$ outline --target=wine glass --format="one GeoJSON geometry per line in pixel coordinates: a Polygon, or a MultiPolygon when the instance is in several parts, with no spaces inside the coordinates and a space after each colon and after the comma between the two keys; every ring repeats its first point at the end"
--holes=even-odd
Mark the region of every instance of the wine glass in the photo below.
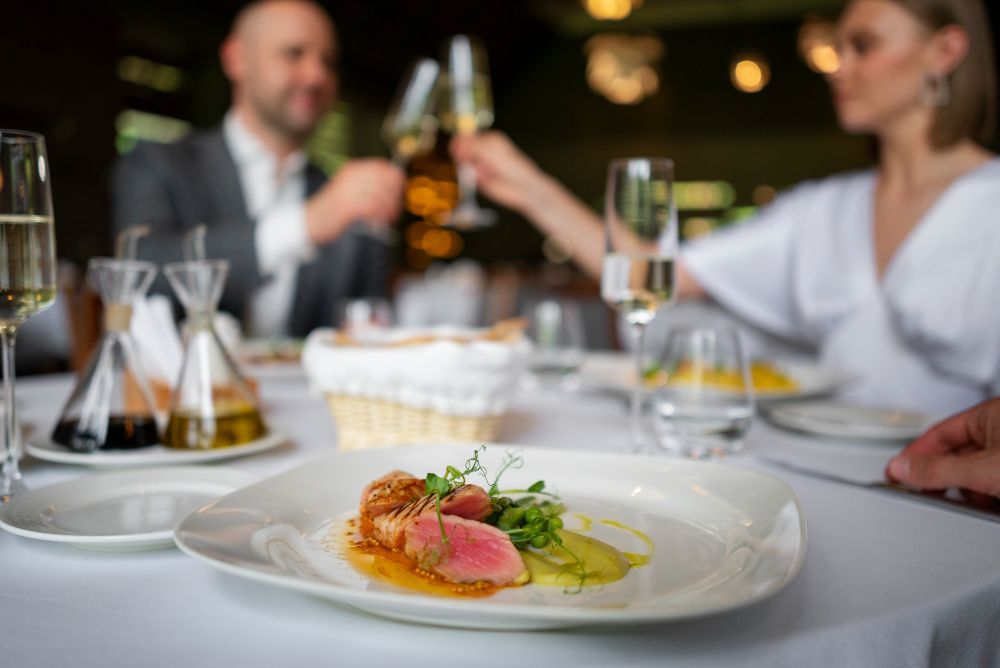
{"type": "Polygon", "coordinates": [[[619,312],[629,324],[633,335],[636,378],[631,400],[631,416],[630,439],[634,451],[642,451],[645,446],[640,419],[643,387],[644,338],[646,327],[660,309],[671,305],[675,298],[675,272],[674,261],[678,248],[676,211],[673,193],[673,162],[662,158],[637,157],[612,160],[608,170],[605,209],[606,251],[603,263],[601,285],[602,298],[619,312]]]}
{"type": "MultiPolygon", "coordinates": [[[[485,51],[476,39],[465,35],[458,35],[449,40],[446,52],[447,72],[442,78],[442,94],[440,116],[441,124],[446,131],[454,135],[471,135],[492,125],[494,117],[489,71],[485,51]]],[[[459,163],[457,167],[458,201],[446,222],[448,226],[468,230],[490,227],[495,223],[497,217],[494,211],[480,207],[476,200],[476,175],[474,166],[468,163],[459,163]]]]}
{"type": "Polygon", "coordinates": [[[12,130],[0,130],[0,340],[2,344],[2,367],[4,416],[2,433],[0,437],[0,500],[7,501],[21,478],[18,465],[19,446],[14,397],[14,347],[18,328],[26,318],[48,307],[55,299],[57,289],[53,213],[50,185],[50,170],[43,136],[34,133],[12,130]]]}
{"type": "MultiPolygon", "coordinates": [[[[403,170],[414,155],[428,151],[433,145],[437,129],[437,120],[433,114],[440,67],[437,62],[429,58],[423,58],[414,62],[408,69],[384,118],[381,128],[382,139],[389,148],[394,163],[403,170]]],[[[387,245],[395,244],[397,237],[396,231],[386,225],[366,221],[359,229],[364,234],[387,245]]]]}
{"type": "Polygon", "coordinates": [[[407,73],[401,81],[395,97],[384,119],[381,129],[382,138],[390,149],[393,161],[401,167],[405,166],[413,156],[429,151],[433,146],[437,129],[437,121],[434,112],[440,67],[437,61],[430,58],[421,58],[411,64],[407,73]]]}

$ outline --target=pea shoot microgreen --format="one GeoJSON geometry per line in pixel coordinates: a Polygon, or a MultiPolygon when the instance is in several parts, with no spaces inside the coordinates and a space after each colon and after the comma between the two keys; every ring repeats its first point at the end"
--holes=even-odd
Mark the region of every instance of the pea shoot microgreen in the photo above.
{"type": "Polygon", "coordinates": [[[443,546],[447,547],[449,539],[445,531],[441,509],[442,498],[452,491],[466,484],[468,476],[479,473],[487,485],[493,511],[484,521],[504,531],[519,550],[548,548],[550,554],[560,549],[572,560],[572,569],[581,575],[577,591],[582,588],[587,575],[583,561],[564,544],[559,532],[564,527],[560,516],[566,509],[556,494],[546,490],[544,480],[537,481],[525,489],[499,490],[500,477],[508,470],[521,468],[525,461],[517,452],[508,452],[501,463],[497,474],[491,482],[486,468],[479,459],[480,454],[485,451],[485,444],[476,449],[461,469],[448,465],[443,476],[428,472],[425,479],[425,493],[434,495],[437,516],[441,533],[443,546]],[[541,502],[537,501],[536,495],[549,497],[541,502]],[[515,499],[509,495],[526,495],[515,499]]]}

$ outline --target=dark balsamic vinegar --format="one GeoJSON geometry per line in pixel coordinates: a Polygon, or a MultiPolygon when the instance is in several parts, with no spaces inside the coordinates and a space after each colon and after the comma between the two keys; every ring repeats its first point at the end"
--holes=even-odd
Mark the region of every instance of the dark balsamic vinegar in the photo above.
{"type": "Polygon", "coordinates": [[[130,450],[154,445],[160,442],[156,421],[150,416],[129,416],[113,416],[108,419],[107,432],[104,441],[100,442],[98,434],[81,428],[77,419],[63,421],[57,424],[52,435],[52,440],[74,451],[83,452],[91,452],[97,450],[130,450]]]}

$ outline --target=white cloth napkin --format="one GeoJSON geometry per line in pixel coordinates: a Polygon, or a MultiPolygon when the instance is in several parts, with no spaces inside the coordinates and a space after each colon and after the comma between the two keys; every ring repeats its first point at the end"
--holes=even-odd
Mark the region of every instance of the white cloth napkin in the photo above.
{"type": "MultiPolygon", "coordinates": [[[[183,343],[180,331],[174,321],[171,303],[164,295],[154,295],[135,302],[131,324],[131,333],[137,345],[139,362],[149,378],[171,385],[178,381],[183,357],[183,343]]],[[[237,355],[242,343],[239,321],[229,314],[221,312],[216,314],[214,324],[217,334],[230,355],[237,355]]],[[[213,360],[213,373],[226,373],[221,360],[213,360]]]]}
{"type": "Polygon", "coordinates": [[[160,295],[154,295],[137,301],[134,306],[130,330],[138,349],[139,362],[145,372],[150,378],[171,385],[175,383],[179,375],[183,354],[182,342],[175,323],[171,304],[167,297],[160,295]]]}

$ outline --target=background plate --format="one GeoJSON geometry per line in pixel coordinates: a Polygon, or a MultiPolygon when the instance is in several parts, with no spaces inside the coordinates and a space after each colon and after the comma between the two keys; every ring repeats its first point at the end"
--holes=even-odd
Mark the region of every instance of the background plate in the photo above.
{"type": "Polygon", "coordinates": [[[47,440],[29,442],[26,446],[27,453],[40,460],[58,463],[99,467],[129,467],[197,464],[251,455],[278,447],[288,440],[286,435],[279,431],[272,431],[263,438],[244,444],[207,450],[179,450],[159,445],[133,450],[113,450],[88,453],[73,452],[62,446],[47,440]]]}
{"type": "Polygon", "coordinates": [[[830,402],[816,402],[778,403],[766,409],[768,419],[781,426],[816,434],[850,438],[884,440],[911,440],[920,436],[933,421],[929,416],[904,411],[873,408],[830,402]]]}
{"type": "Polygon", "coordinates": [[[173,528],[181,518],[212,500],[254,481],[254,476],[225,468],[188,466],[120,471],[90,475],[71,481],[17,493],[10,501],[0,507],[0,527],[12,533],[28,538],[65,543],[94,550],[121,551],[154,549],[173,546],[173,528]]]}

